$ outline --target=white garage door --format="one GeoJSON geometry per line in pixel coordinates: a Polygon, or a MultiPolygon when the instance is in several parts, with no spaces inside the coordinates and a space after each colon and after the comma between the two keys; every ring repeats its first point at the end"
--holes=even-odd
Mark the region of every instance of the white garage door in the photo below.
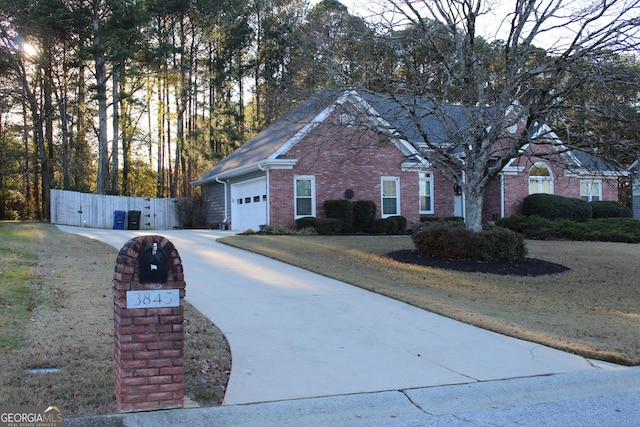
{"type": "Polygon", "coordinates": [[[267,211],[266,178],[259,178],[231,185],[231,196],[232,202],[231,217],[231,225],[233,230],[243,231],[248,229],[252,229],[258,232],[260,225],[266,224],[267,211]]]}

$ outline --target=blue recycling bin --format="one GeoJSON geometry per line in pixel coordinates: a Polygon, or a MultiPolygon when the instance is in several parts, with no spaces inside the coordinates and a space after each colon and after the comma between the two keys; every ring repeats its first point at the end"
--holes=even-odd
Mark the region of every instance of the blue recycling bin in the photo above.
{"type": "Polygon", "coordinates": [[[114,211],[114,216],[113,229],[115,229],[124,230],[126,211],[123,211],[118,210],[114,211]]]}

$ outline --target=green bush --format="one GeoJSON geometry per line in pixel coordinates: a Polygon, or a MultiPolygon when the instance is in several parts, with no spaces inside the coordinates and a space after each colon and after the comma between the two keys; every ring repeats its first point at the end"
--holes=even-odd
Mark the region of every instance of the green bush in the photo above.
{"type": "Polygon", "coordinates": [[[629,207],[621,203],[614,201],[593,201],[590,202],[592,209],[592,216],[594,219],[601,218],[628,218],[633,216],[632,211],[629,207]]]}
{"type": "Polygon", "coordinates": [[[635,243],[640,243],[640,221],[630,218],[603,218],[595,219],[584,222],[577,222],[565,219],[550,220],[536,216],[513,215],[496,221],[497,225],[505,227],[522,234],[527,238],[545,240],[605,241],[635,243]]]}
{"type": "Polygon", "coordinates": [[[282,226],[274,226],[266,225],[262,231],[264,234],[279,235],[289,235],[294,234],[292,230],[286,227],[282,226]]]}
{"type": "Polygon", "coordinates": [[[424,216],[420,218],[420,222],[423,223],[436,222],[447,221],[464,223],[464,218],[462,217],[456,216],[444,217],[428,216],[424,216]]]}
{"type": "Polygon", "coordinates": [[[318,218],[314,217],[303,217],[296,220],[296,229],[299,230],[306,228],[311,227],[315,228],[315,224],[318,218]]]}
{"type": "Polygon", "coordinates": [[[315,227],[303,227],[305,228],[298,229],[295,234],[297,235],[304,236],[318,235],[318,233],[315,227]]]}
{"type": "Polygon", "coordinates": [[[524,237],[520,234],[504,228],[494,227],[476,234],[475,238],[480,240],[477,246],[483,253],[478,255],[475,259],[479,259],[484,253],[485,250],[488,255],[486,261],[511,261],[524,260],[527,254],[527,250],[524,237]]]}
{"type": "Polygon", "coordinates": [[[577,221],[585,221],[592,218],[592,209],[590,203],[583,200],[548,194],[540,193],[527,196],[524,200],[523,205],[523,215],[534,215],[549,219],[558,219],[562,218],[577,221]]]}
{"type": "Polygon", "coordinates": [[[353,219],[353,205],[351,201],[343,199],[337,200],[326,200],[323,205],[325,212],[326,218],[334,218],[339,219],[343,221],[343,231],[349,231],[352,229],[353,219]]]}
{"type": "Polygon", "coordinates": [[[372,228],[373,233],[380,234],[398,234],[398,223],[391,218],[379,218],[374,220],[373,229],[372,228]]]}
{"type": "Polygon", "coordinates": [[[376,213],[376,204],[372,201],[363,200],[353,202],[353,230],[359,232],[367,232],[372,231],[376,213]]]}
{"type": "Polygon", "coordinates": [[[315,222],[315,227],[319,235],[335,235],[341,232],[343,228],[343,221],[339,219],[335,218],[320,218],[315,222]]]}
{"type": "Polygon", "coordinates": [[[396,222],[396,233],[404,233],[407,228],[407,219],[403,216],[400,215],[396,216],[392,216],[387,218],[391,220],[395,222],[396,222]]]}
{"type": "Polygon", "coordinates": [[[524,239],[521,235],[510,230],[496,227],[476,233],[466,229],[463,224],[458,221],[435,221],[420,225],[411,236],[417,251],[422,254],[443,258],[454,259],[465,259],[486,262],[523,260],[526,256],[527,251],[524,239]]]}

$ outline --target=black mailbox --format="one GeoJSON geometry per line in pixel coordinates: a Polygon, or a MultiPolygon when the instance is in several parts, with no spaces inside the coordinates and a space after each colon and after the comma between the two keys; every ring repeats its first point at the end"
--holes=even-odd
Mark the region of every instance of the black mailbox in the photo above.
{"type": "Polygon", "coordinates": [[[163,283],[167,281],[168,258],[162,249],[158,249],[158,244],[153,242],[153,247],[148,249],[141,255],[139,263],[139,279],[140,283],[163,283]]]}

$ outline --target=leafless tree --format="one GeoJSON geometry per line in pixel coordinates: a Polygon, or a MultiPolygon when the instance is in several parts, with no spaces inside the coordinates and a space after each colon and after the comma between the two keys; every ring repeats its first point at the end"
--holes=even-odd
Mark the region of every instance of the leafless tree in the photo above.
{"type": "MultiPolygon", "coordinates": [[[[576,94],[595,81],[603,91],[618,91],[621,84],[629,84],[630,74],[603,72],[601,65],[614,55],[636,55],[640,25],[640,0],[379,0],[366,20],[376,27],[376,37],[392,46],[396,56],[396,67],[393,73],[374,77],[387,80],[381,87],[415,124],[421,140],[403,135],[401,129],[392,130],[418,147],[430,162],[453,183],[460,186],[465,196],[465,217],[468,230],[480,231],[484,191],[505,165],[528,145],[540,122],[570,127],[577,111],[584,114],[616,117],[614,109],[604,110],[595,99],[577,101],[576,94]],[[431,131],[425,128],[425,116],[435,116],[444,126],[448,140],[434,140],[431,131]]],[[[583,136],[579,141],[584,146],[590,139],[583,136]]]]}

